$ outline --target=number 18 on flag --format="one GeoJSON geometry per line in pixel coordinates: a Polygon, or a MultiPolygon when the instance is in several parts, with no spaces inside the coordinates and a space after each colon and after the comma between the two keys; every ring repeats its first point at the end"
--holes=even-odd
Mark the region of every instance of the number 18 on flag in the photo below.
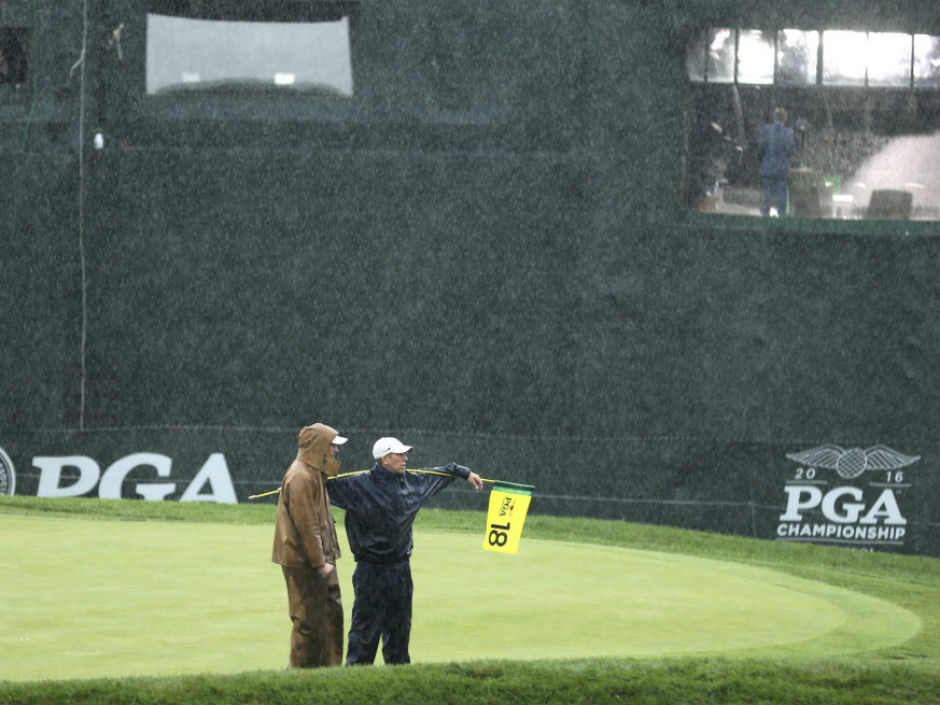
{"type": "Polygon", "coordinates": [[[487,519],[486,532],[483,543],[482,549],[506,553],[517,553],[524,523],[531,499],[534,486],[496,481],[490,495],[487,519]]]}

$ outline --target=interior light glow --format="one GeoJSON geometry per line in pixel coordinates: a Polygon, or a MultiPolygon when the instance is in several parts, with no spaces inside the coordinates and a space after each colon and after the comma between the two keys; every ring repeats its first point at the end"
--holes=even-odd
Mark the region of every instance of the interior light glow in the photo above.
{"type": "Polygon", "coordinates": [[[864,85],[867,60],[867,32],[862,32],[835,30],[828,30],[823,33],[823,63],[824,83],[839,85],[864,85]]]}

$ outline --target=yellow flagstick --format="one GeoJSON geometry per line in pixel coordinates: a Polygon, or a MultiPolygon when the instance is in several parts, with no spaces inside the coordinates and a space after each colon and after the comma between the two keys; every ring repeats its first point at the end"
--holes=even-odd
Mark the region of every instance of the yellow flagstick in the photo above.
{"type": "MultiPolygon", "coordinates": [[[[426,474],[433,474],[445,476],[450,477],[456,477],[448,473],[443,473],[438,471],[426,470],[407,470],[413,472],[420,472],[426,474]]],[[[480,478],[482,482],[494,483],[499,482],[494,480],[484,478],[480,478]]],[[[354,474],[353,472],[349,474],[354,474]]]]}
{"type": "MultiPolygon", "coordinates": [[[[455,477],[448,473],[444,473],[436,471],[409,469],[408,472],[419,472],[427,474],[434,474],[451,477],[455,477]]],[[[268,492],[252,495],[247,498],[250,500],[272,495],[280,492],[280,488],[268,492]]],[[[370,470],[360,470],[336,475],[335,478],[340,478],[368,472],[370,470]]],[[[482,482],[496,483],[497,481],[489,479],[481,478],[482,482]]],[[[329,480],[334,478],[330,476],[329,480]]]]}

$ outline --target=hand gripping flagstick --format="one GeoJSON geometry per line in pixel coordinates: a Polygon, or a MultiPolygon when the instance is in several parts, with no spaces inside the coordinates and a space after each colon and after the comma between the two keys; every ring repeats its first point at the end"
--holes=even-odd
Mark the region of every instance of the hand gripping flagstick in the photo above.
{"type": "MultiPolygon", "coordinates": [[[[521,535],[534,487],[530,485],[481,478],[481,481],[494,484],[490,495],[483,549],[498,552],[514,554],[518,552],[521,535]]],[[[280,493],[280,488],[267,492],[249,496],[250,500],[280,493]]],[[[448,473],[430,470],[409,470],[409,471],[453,477],[448,473]]],[[[335,478],[340,478],[370,472],[367,470],[338,474],[335,478]]]]}

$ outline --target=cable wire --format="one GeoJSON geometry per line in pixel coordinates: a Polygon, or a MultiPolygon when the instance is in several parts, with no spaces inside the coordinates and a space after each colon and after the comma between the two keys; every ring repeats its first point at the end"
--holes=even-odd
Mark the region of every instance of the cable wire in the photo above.
{"type": "Polygon", "coordinates": [[[86,359],[87,327],[87,279],[84,235],[86,188],[84,161],[86,97],[86,65],[88,34],[88,0],[83,1],[82,46],[80,60],[80,74],[78,144],[79,191],[78,198],[78,240],[81,280],[81,330],[80,353],[80,387],[79,430],[83,432],[85,425],[86,381],[87,364],[86,359]]]}

